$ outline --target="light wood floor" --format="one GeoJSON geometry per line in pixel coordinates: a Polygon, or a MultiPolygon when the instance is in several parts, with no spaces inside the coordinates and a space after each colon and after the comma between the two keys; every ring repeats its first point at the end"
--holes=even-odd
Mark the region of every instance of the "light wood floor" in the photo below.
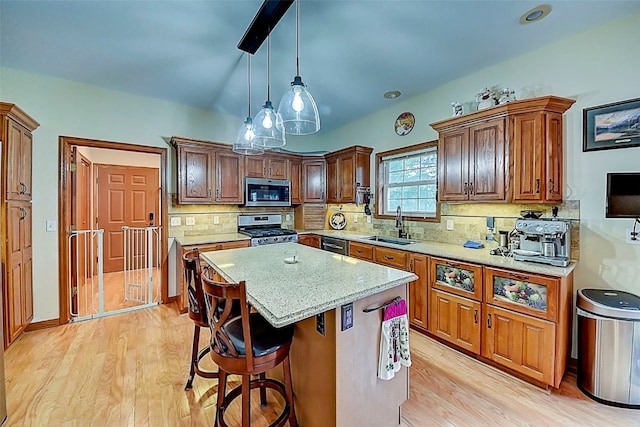
{"type": "MultiPolygon", "coordinates": [[[[211,426],[215,411],[217,381],[195,378],[193,391],[183,391],[188,368],[193,326],[188,316],[178,316],[174,305],[163,305],[149,309],[26,333],[5,352],[8,414],[8,426],[211,426]]],[[[410,375],[410,400],[404,404],[402,425],[406,427],[451,426],[640,426],[640,411],[601,405],[585,397],[575,386],[575,377],[568,374],[559,390],[553,390],[551,394],[480,363],[412,331],[411,338],[413,364],[410,375]]],[[[262,410],[258,404],[252,414],[256,426],[261,426],[274,417],[273,409],[262,410]]]]}

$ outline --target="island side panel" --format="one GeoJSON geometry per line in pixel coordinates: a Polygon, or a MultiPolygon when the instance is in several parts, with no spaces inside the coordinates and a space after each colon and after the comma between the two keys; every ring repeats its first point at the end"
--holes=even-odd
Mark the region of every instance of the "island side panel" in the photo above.
{"type": "MultiPolygon", "coordinates": [[[[354,302],[354,327],[342,332],[340,318],[336,324],[336,375],[337,407],[336,414],[338,426],[366,426],[387,427],[400,425],[400,406],[409,398],[409,369],[403,365],[392,380],[382,380],[377,377],[380,341],[382,327],[383,311],[364,313],[363,309],[378,306],[399,296],[407,300],[407,285],[405,284],[354,302]]],[[[340,314],[340,307],[335,311],[340,314]]]]}
{"type": "Polygon", "coordinates": [[[336,323],[335,310],[325,313],[325,336],[317,332],[315,316],[296,323],[294,337],[290,354],[296,416],[300,426],[311,427],[334,427],[342,425],[336,423],[336,323]]]}

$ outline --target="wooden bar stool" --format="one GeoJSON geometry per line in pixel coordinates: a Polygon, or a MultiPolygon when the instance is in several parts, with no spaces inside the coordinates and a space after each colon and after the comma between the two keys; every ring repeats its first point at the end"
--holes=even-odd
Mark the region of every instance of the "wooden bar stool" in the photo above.
{"type": "Polygon", "coordinates": [[[209,320],[202,285],[201,262],[199,256],[199,249],[196,248],[183,255],[183,264],[188,296],[188,313],[194,324],[194,329],[190,372],[185,386],[185,390],[191,389],[195,374],[205,378],[219,378],[218,371],[208,371],[200,368],[199,363],[210,351],[210,345],[199,350],[200,328],[209,328],[209,320]]]}
{"type": "Polygon", "coordinates": [[[288,422],[290,427],[297,427],[294,406],[289,355],[294,330],[292,325],[281,328],[274,328],[259,314],[255,312],[251,313],[250,306],[246,300],[246,290],[244,280],[237,284],[232,284],[214,281],[205,275],[202,278],[209,319],[209,326],[211,330],[210,356],[219,367],[219,379],[215,427],[228,427],[224,419],[226,409],[238,396],[242,395],[242,427],[250,427],[250,389],[260,388],[260,398],[262,406],[266,405],[266,388],[273,389],[285,399],[285,406],[282,412],[269,427],[282,427],[288,422]],[[281,364],[283,365],[284,384],[274,379],[267,379],[265,372],[281,364]],[[226,379],[229,374],[242,375],[242,384],[226,394],[226,379]],[[240,302],[240,316],[233,317],[231,300],[240,302]],[[219,303],[224,303],[224,308],[219,316],[211,315],[218,312],[219,303]],[[256,379],[251,379],[251,375],[258,375],[256,379]]]}

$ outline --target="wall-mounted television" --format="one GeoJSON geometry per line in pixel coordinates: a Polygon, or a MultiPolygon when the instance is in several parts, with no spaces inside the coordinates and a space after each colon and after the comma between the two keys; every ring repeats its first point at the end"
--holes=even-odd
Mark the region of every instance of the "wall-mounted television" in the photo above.
{"type": "Polygon", "coordinates": [[[635,173],[607,173],[607,195],[606,218],[640,218],[640,172],[635,173]]]}

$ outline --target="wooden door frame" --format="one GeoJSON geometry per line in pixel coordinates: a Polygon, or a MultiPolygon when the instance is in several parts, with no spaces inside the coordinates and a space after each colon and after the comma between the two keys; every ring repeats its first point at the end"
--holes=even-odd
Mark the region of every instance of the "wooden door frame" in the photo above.
{"type": "Polygon", "coordinates": [[[65,136],[59,136],[59,169],[58,188],[59,198],[58,215],[59,219],[58,236],[59,266],[59,324],[67,324],[70,318],[69,298],[67,286],[69,273],[67,267],[69,263],[68,250],[68,231],[71,225],[71,204],[72,194],[70,169],[71,170],[72,146],[99,148],[160,155],[160,182],[161,188],[159,205],[162,209],[161,216],[161,222],[163,226],[161,232],[161,275],[162,279],[161,294],[161,303],[168,302],[168,225],[168,209],[169,203],[167,189],[167,168],[168,152],[166,148],[139,145],[126,143],[65,136]]]}

